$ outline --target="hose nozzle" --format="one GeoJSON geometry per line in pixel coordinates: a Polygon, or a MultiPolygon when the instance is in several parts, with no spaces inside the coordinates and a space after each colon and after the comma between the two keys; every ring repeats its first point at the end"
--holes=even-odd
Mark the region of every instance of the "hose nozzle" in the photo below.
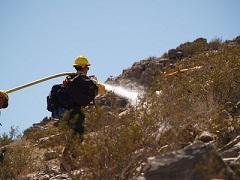
{"type": "Polygon", "coordinates": [[[104,85],[100,83],[94,75],[93,76],[89,76],[91,80],[93,80],[98,87],[98,95],[102,95],[106,93],[106,90],[104,85]]]}

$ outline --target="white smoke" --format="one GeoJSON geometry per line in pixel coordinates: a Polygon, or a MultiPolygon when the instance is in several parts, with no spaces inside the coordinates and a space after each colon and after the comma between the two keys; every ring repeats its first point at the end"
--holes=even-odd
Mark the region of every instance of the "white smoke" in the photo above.
{"type": "Polygon", "coordinates": [[[143,92],[139,90],[134,90],[122,87],[122,86],[111,85],[109,84],[104,84],[107,91],[111,91],[116,94],[124,98],[128,99],[128,101],[129,101],[131,105],[135,106],[137,105],[139,101],[139,97],[143,94],[143,92]]]}

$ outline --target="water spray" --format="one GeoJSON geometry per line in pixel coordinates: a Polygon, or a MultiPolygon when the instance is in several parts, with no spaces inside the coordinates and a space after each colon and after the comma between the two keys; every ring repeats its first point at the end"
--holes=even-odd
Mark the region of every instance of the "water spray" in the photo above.
{"type": "Polygon", "coordinates": [[[111,91],[116,94],[120,96],[121,97],[128,99],[131,105],[135,106],[137,105],[139,101],[139,97],[143,94],[143,92],[139,90],[134,90],[126,88],[122,86],[121,86],[106,84],[107,83],[103,84],[105,87],[107,91],[111,91]]]}

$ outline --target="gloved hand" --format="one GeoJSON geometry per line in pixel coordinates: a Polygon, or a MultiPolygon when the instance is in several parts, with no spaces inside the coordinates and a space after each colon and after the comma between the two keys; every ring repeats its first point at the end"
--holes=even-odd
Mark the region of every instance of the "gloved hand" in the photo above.
{"type": "Polygon", "coordinates": [[[8,97],[7,93],[3,92],[5,91],[0,91],[0,109],[3,108],[7,108],[8,104],[8,97]]]}
{"type": "Polygon", "coordinates": [[[88,76],[92,79],[90,80],[93,80],[98,87],[98,94],[101,95],[105,94],[106,90],[105,91],[105,86],[103,84],[99,83],[99,82],[96,77],[97,76],[92,75],[94,76],[88,76]]]}
{"type": "Polygon", "coordinates": [[[106,90],[105,91],[105,86],[104,85],[99,83],[98,85],[97,83],[98,87],[98,94],[102,95],[105,94],[106,90]]]}

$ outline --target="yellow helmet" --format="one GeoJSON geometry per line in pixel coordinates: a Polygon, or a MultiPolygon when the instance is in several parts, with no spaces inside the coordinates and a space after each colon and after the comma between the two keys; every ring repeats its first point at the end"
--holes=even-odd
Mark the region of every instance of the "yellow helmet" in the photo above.
{"type": "Polygon", "coordinates": [[[76,66],[80,66],[85,67],[86,66],[90,66],[90,65],[87,58],[84,56],[81,55],[77,57],[76,58],[73,65],[75,67],[76,66]]]}

